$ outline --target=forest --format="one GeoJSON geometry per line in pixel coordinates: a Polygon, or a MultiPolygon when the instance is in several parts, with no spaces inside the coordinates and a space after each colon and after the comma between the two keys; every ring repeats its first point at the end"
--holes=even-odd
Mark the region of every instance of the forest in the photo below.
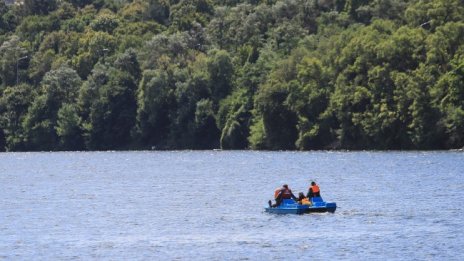
{"type": "Polygon", "coordinates": [[[187,149],[318,150],[414,150],[459,149],[464,147],[464,0],[94,0],[0,0],[0,151],[39,151],[187,149]]]}

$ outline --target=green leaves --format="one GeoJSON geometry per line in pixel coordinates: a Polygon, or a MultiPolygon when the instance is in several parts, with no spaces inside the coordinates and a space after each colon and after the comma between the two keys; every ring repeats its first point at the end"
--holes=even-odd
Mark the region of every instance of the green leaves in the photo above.
{"type": "Polygon", "coordinates": [[[232,87],[233,65],[230,57],[227,51],[220,50],[218,51],[214,50],[209,53],[211,57],[208,62],[207,65],[209,75],[211,84],[212,95],[215,100],[218,101],[226,97],[229,93],[232,87]]]}
{"type": "Polygon", "coordinates": [[[93,30],[106,32],[110,34],[118,27],[119,23],[119,22],[115,15],[113,14],[109,11],[105,12],[100,12],[100,14],[91,22],[90,26],[93,30]]]}
{"type": "Polygon", "coordinates": [[[29,107],[35,99],[37,94],[32,85],[25,84],[21,84],[13,87],[7,87],[0,98],[0,129],[2,129],[6,139],[5,142],[5,146],[8,151],[26,150],[27,146],[25,138],[25,130],[22,125],[23,122],[29,107]]]}
{"type": "Polygon", "coordinates": [[[84,149],[84,145],[82,133],[81,123],[81,119],[78,114],[78,110],[74,104],[63,104],[61,108],[59,109],[57,117],[56,132],[60,140],[59,148],[67,150],[80,150],[84,149]]]}
{"type": "Polygon", "coordinates": [[[21,75],[21,71],[28,58],[27,54],[27,50],[24,45],[16,35],[12,35],[10,39],[4,42],[0,46],[0,81],[3,86],[12,86],[16,84],[19,79],[21,75]]]}
{"type": "Polygon", "coordinates": [[[0,0],[0,145],[9,150],[35,150],[159,148],[194,149],[295,149],[304,150],[342,148],[349,149],[430,149],[463,147],[464,75],[464,3],[459,0],[338,0],[322,1],[288,0],[277,1],[205,0],[142,0],[126,1],[104,0],[67,0],[25,1],[23,5],[6,5],[0,0]]]}
{"type": "Polygon", "coordinates": [[[79,104],[84,105],[81,107],[83,118],[84,134],[87,148],[92,149],[104,150],[113,149],[127,149],[131,144],[131,132],[135,125],[135,119],[137,106],[135,97],[136,85],[133,77],[126,72],[117,69],[112,67],[100,66],[95,69],[88,81],[84,84],[79,97],[79,104]]]}
{"type": "Polygon", "coordinates": [[[71,118],[72,112],[70,108],[71,104],[76,102],[77,94],[82,82],[76,71],[63,65],[59,69],[48,72],[44,77],[41,83],[42,88],[38,97],[31,104],[23,121],[23,126],[25,133],[25,138],[28,150],[52,150],[56,148],[67,149],[78,149],[82,148],[82,144],[77,144],[80,139],[78,131],[70,131],[71,128],[79,129],[79,126],[70,127],[70,125],[80,122],[71,118]],[[76,137],[69,137],[72,133],[76,137]],[[76,142],[70,142],[73,138],[76,142]]]}
{"type": "Polygon", "coordinates": [[[161,145],[165,146],[169,131],[169,127],[171,123],[170,113],[174,105],[174,87],[172,84],[173,80],[171,75],[163,71],[154,71],[149,70],[144,71],[142,79],[139,86],[137,100],[138,107],[137,112],[137,131],[141,142],[150,146],[163,144],[161,145]]]}
{"type": "Polygon", "coordinates": [[[27,15],[46,15],[50,12],[56,9],[57,5],[57,1],[55,0],[24,0],[23,3],[22,7],[27,15]]]}

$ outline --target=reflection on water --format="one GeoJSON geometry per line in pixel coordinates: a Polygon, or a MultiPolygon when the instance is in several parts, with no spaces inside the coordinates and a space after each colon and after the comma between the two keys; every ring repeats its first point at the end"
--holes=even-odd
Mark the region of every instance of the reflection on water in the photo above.
{"type": "Polygon", "coordinates": [[[242,152],[203,151],[199,152],[126,152],[52,153],[0,153],[0,260],[101,259],[119,260],[136,259],[176,259],[213,260],[236,259],[267,260],[285,258],[291,260],[326,259],[375,259],[462,260],[464,256],[460,250],[463,243],[463,223],[462,215],[464,154],[455,152],[242,152]],[[287,182],[294,192],[306,191],[312,179],[320,184],[324,200],[338,202],[336,214],[282,215],[265,214],[264,208],[277,186],[287,182]]]}

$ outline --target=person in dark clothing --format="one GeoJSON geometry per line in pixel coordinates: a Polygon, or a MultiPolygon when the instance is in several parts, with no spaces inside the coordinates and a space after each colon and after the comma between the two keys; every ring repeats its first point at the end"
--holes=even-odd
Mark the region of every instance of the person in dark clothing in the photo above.
{"type": "Polygon", "coordinates": [[[321,197],[320,194],[320,189],[318,185],[313,181],[312,183],[311,181],[311,185],[308,190],[307,197],[310,199],[314,197],[321,197]]]}
{"type": "Polygon", "coordinates": [[[283,199],[288,199],[293,198],[294,200],[298,200],[297,199],[290,189],[289,189],[287,184],[284,184],[280,190],[280,191],[275,199],[276,201],[277,202],[273,205],[272,205],[270,200],[269,202],[270,207],[276,207],[280,205],[282,203],[283,199]]]}

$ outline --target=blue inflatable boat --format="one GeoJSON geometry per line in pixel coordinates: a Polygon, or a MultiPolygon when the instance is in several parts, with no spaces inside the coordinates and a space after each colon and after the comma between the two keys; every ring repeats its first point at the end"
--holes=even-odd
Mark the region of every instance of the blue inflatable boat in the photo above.
{"type": "Polygon", "coordinates": [[[336,209],[336,203],[332,202],[324,202],[321,197],[313,197],[311,200],[311,205],[301,205],[297,202],[292,199],[284,199],[281,205],[277,207],[266,207],[265,210],[266,212],[278,214],[301,214],[319,212],[327,212],[334,213],[336,209]]]}

